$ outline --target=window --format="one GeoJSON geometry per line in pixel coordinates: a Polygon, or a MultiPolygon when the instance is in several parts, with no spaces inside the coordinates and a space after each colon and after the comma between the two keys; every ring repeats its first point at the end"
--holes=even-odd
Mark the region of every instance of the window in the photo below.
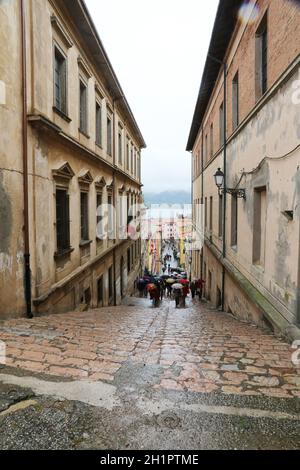
{"type": "Polygon", "coordinates": [[[80,80],[80,131],[86,134],[87,134],[87,88],[85,84],[80,80]]]}
{"type": "Polygon", "coordinates": [[[88,207],[88,193],[84,192],[80,192],[81,210],[81,242],[88,241],[89,239],[89,228],[88,207]]]}
{"type": "Polygon", "coordinates": [[[126,151],[126,168],[129,172],[130,159],[129,154],[129,142],[127,142],[126,151]]]}
{"type": "Polygon", "coordinates": [[[55,47],[54,54],[54,86],[55,92],[54,90],[55,105],[56,109],[65,114],[67,114],[67,74],[66,59],[58,49],[59,48],[55,47]]]}
{"type": "Polygon", "coordinates": [[[238,127],[239,123],[239,76],[238,72],[237,72],[233,80],[232,85],[232,121],[233,131],[238,127]]]}
{"type": "Polygon", "coordinates": [[[103,287],[103,276],[99,278],[97,282],[97,287],[98,307],[103,307],[104,302],[103,287]]]}
{"type": "Polygon", "coordinates": [[[231,246],[236,248],[237,244],[237,240],[238,232],[237,234],[238,226],[238,198],[234,195],[232,195],[231,198],[231,246]]]}
{"type": "Polygon", "coordinates": [[[56,189],[56,223],[57,245],[57,252],[58,254],[70,249],[70,233],[69,200],[69,196],[66,190],[56,189]]]}
{"type": "Polygon", "coordinates": [[[210,158],[212,158],[214,154],[213,141],[213,122],[210,127],[210,158]]]}
{"type": "Polygon", "coordinates": [[[131,269],[131,258],[130,247],[127,251],[127,270],[128,274],[130,273],[131,269]]]}
{"type": "Polygon", "coordinates": [[[219,125],[220,131],[219,135],[220,141],[220,146],[221,148],[224,144],[224,108],[224,104],[222,101],[222,103],[219,110],[219,125]]]}
{"type": "Polygon", "coordinates": [[[97,193],[96,196],[97,215],[96,217],[97,237],[98,241],[103,239],[104,232],[103,221],[102,206],[103,198],[101,193],[97,193]]]}
{"type": "Polygon", "coordinates": [[[208,156],[208,136],[206,133],[205,140],[205,156],[207,162],[208,156]]]}
{"type": "Polygon", "coordinates": [[[135,148],[134,155],[134,169],[133,173],[136,178],[136,173],[137,157],[137,152],[135,148]]]}
{"type": "Polygon", "coordinates": [[[109,288],[109,303],[111,304],[113,300],[114,292],[113,272],[113,268],[111,267],[110,266],[108,274],[109,288]]]}
{"type": "Polygon", "coordinates": [[[268,75],[267,71],[268,67],[268,33],[267,20],[268,18],[267,13],[264,16],[256,33],[256,56],[255,60],[256,70],[256,99],[259,99],[267,90],[268,75]]]}
{"type": "Polygon", "coordinates": [[[119,125],[118,140],[118,148],[119,164],[122,165],[123,161],[123,130],[119,125]]]}
{"type": "Polygon", "coordinates": [[[207,229],[207,214],[208,216],[207,211],[207,196],[205,199],[205,229],[207,229]]]}
{"type": "Polygon", "coordinates": [[[140,182],[141,174],[141,166],[140,153],[138,153],[137,171],[137,177],[140,182]]]}
{"type": "Polygon", "coordinates": [[[109,238],[111,241],[114,237],[114,221],[113,217],[114,211],[113,202],[113,198],[111,194],[109,194],[108,197],[108,232],[109,238]]]}
{"type": "Polygon", "coordinates": [[[219,225],[218,234],[220,238],[223,237],[223,196],[221,195],[219,195],[219,225]]]}
{"type": "Polygon", "coordinates": [[[131,164],[130,168],[131,174],[133,171],[133,148],[131,145],[131,161],[130,166],[131,164]]]}
{"type": "Polygon", "coordinates": [[[265,255],[266,224],[266,186],[261,188],[255,189],[254,194],[254,210],[253,233],[253,264],[258,264],[262,266],[264,265],[265,255]]]}
{"type": "Polygon", "coordinates": [[[98,103],[96,103],[96,144],[100,146],[102,146],[102,108],[100,104],[98,103]]]}
{"type": "Polygon", "coordinates": [[[207,293],[209,302],[211,300],[212,286],[212,273],[209,269],[208,276],[208,291],[207,293]]]}
{"type": "Polygon", "coordinates": [[[112,120],[110,116],[108,116],[107,119],[107,154],[110,156],[112,156],[112,120]]]}

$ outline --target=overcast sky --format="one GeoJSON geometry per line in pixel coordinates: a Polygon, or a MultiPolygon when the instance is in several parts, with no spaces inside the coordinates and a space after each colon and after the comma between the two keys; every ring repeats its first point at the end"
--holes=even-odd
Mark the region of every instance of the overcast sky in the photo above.
{"type": "Polygon", "coordinates": [[[147,144],[147,149],[143,152],[142,165],[144,192],[179,189],[190,190],[191,176],[190,156],[185,150],[212,30],[218,4],[218,0],[85,0],[87,4],[106,50],[142,132],[147,144]]]}

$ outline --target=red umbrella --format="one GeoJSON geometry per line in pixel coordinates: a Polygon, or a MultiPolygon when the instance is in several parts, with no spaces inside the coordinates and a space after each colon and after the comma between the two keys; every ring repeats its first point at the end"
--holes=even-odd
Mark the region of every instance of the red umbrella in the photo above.
{"type": "Polygon", "coordinates": [[[147,290],[150,290],[148,291],[156,289],[156,285],[154,284],[148,284],[147,286],[147,290]]]}
{"type": "Polygon", "coordinates": [[[189,285],[189,281],[186,279],[180,279],[178,282],[184,285],[189,285]]]}

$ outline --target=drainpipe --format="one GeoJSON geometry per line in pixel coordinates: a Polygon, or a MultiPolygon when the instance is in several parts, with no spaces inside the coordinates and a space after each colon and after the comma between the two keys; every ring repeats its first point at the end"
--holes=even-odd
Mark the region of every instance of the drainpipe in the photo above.
{"type": "MultiPolygon", "coordinates": [[[[223,203],[223,235],[222,256],[224,261],[226,257],[226,221],[227,195],[226,191],[227,187],[227,66],[226,62],[222,61],[213,56],[212,57],[209,53],[208,57],[215,62],[220,64],[223,69],[223,77],[224,85],[223,83],[224,91],[224,99],[223,101],[224,111],[223,127],[224,125],[223,134],[223,166],[224,180],[223,203]]],[[[223,264],[222,275],[222,311],[224,311],[225,307],[225,267],[223,264]]]]}
{"type": "MultiPolygon", "coordinates": [[[[203,126],[202,124],[201,133],[201,217],[204,203],[204,161],[203,157],[204,145],[203,126]]],[[[203,244],[201,260],[201,265],[200,270],[201,268],[201,273],[200,277],[202,281],[203,280],[204,270],[204,243],[203,244]]],[[[204,237],[203,236],[203,240],[204,242],[204,237]]],[[[202,227],[203,229],[204,231],[204,227],[202,227]]],[[[203,216],[202,219],[203,221],[203,216]]]]}
{"type": "Polygon", "coordinates": [[[29,227],[29,205],[28,182],[28,134],[27,111],[27,73],[26,50],[26,29],[25,6],[25,0],[21,0],[21,38],[22,44],[21,48],[22,54],[22,95],[23,101],[22,108],[22,134],[23,168],[23,186],[24,208],[24,254],[25,276],[25,290],[26,314],[28,318],[33,318],[32,309],[31,279],[30,256],[29,227]]]}
{"type": "MultiPolygon", "coordinates": [[[[223,62],[224,84],[224,122],[223,153],[223,162],[224,182],[223,205],[223,244],[222,251],[223,261],[226,257],[226,220],[227,198],[227,191],[226,193],[227,185],[227,125],[227,64],[223,62]]],[[[225,309],[225,267],[223,264],[222,275],[222,311],[226,310],[225,309]]]]}
{"type": "MultiPolygon", "coordinates": [[[[298,258],[298,275],[297,292],[296,315],[296,322],[299,327],[300,325],[300,248],[298,243],[298,251],[299,249],[298,258]]],[[[299,241],[300,239],[300,217],[299,218],[299,241]]],[[[300,214],[298,215],[300,216],[300,214]]]]}
{"type": "MultiPolygon", "coordinates": [[[[194,181],[193,176],[194,178],[193,171],[193,154],[191,150],[191,182],[192,186],[191,191],[192,217],[192,227],[193,229],[194,219],[195,210],[194,205],[194,181]]],[[[193,262],[192,263],[190,271],[192,275],[192,270],[194,269],[193,262]]],[[[193,252],[192,250],[191,253],[192,260],[194,259],[193,252]]]]}
{"type": "MultiPolygon", "coordinates": [[[[117,229],[116,224],[117,226],[116,207],[116,197],[115,190],[116,192],[115,183],[115,176],[116,154],[115,156],[116,150],[115,140],[116,136],[115,132],[116,130],[115,109],[115,99],[113,99],[113,169],[113,196],[114,218],[115,241],[116,244],[117,229]]],[[[114,306],[117,306],[117,302],[116,281],[116,245],[113,250],[113,267],[114,289],[114,306]]]]}

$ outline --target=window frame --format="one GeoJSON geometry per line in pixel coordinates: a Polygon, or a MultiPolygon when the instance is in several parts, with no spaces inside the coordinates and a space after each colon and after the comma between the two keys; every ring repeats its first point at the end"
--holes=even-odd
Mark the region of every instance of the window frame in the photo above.
{"type": "Polygon", "coordinates": [[[79,76],[79,131],[86,136],[88,136],[88,85],[86,81],[81,77],[83,76],[79,76]],[[82,92],[84,89],[84,95],[85,99],[84,106],[84,110],[82,110],[82,92]],[[82,111],[84,111],[84,123],[82,120],[82,111]]]}
{"type": "Polygon", "coordinates": [[[106,124],[106,128],[107,148],[107,155],[110,157],[112,157],[113,149],[113,128],[112,130],[113,124],[113,117],[111,113],[109,112],[107,112],[106,124]]]}
{"type": "Polygon", "coordinates": [[[70,222],[71,224],[70,217],[70,197],[68,188],[63,187],[59,186],[56,186],[55,193],[55,206],[56,214],[55,218],[56,236],[56,256],[60,256],[70,252],[71,250],[71,237],[70,222]],[[59,241],[58,205],[58,192],[65,194],[66,198],[65,202],[66,204],[65,208],[62,211],[62,217],[61,215],[62,225],[64,226],[63,230],[65,239],[62,245],[59,241]]]}
{"type": "Polygon", "coordinates": [[[266,10],[260,22],[255,34],[255,74],[256,84],[255,88],[256,92],[256,100],[258,101],[267,92],[268,88],[268,67],[269,51],[268,47],[269,43],[268,38],[269,38],[268,17],[268,10],[266,10]]]}
{"type": "Polygon", "coordinates": [[[53,41],[53,109],[64,117],[67,117],[68,113],[68,57],[66,52],[60,47],[56,41],[53,41]],[[63,59],[64,65],[64,82],[63,86],[64,90],[64,99],[62,96],[62,101],[65,106],[57,106],[56,93],[56,57],[57,53],[63,59]]]}
{"type": "Polygon", "coordinates": [[[89,231],[89,192],[84,190],[80,189],[80,245],[87,243],[85,242],[90,242],[89,231]],[[83,206],[83,202],[82,197],[85,196],[85,213],[82,212],[83,206]],[[84,225],[83,223],[83,218],[85,223],[84,225]]]}
{"type": "Polygon", "coordinates": [[[103,128],[102,130],[103,124],[103,108],[101,103],[96,98],[95,110],[96,114],[95,115],[95,144],[101,148],[103,148],[103,128]],[[99,121],[99,119],[100,120],[100,124],[99,121]],[[100,119],[99,118],[100,115],[100,119]]]}

